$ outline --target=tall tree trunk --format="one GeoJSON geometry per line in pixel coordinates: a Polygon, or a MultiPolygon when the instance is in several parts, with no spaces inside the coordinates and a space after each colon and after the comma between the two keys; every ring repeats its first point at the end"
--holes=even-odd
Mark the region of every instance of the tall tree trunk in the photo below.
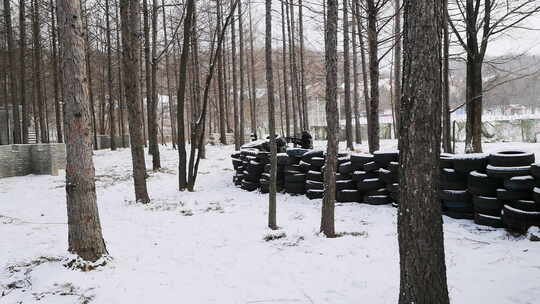
{"type": "Polygon", "coordinates": [[[294,88],[293,94],[296,101],[297,112],[300,131],[306,130],[305,129],[303,117],[303,105],[301,97],[300,87],[298,75],[297,61],[296,36],[295,24],[294,9],[294,0],[289,0],[290,14],[290,34],[291,36],[290,41],[291,61],[292,61],[291,65],[292,69],[291,81],[294,88]]]}
{"type": "Polygon", "coordinates": [[[112,47],[111,38],[110,15],[110,5],[109,0],[105,0],[106,35],[107,53],[107,88],[109,103],[109,122],[110,148],[112,151],[116,150],[116,127],[115,108],[115,104],[113,96],[113,84],[112,61],[112,47]]]}
{"type": "Polygon", "coordinates": [[[451,136],[450,104],[449,63],[449,28],[447,12],[448,8],[448,0],[443,0],[442,24],[443,34],[443,64],[442,79],[443,83],[442,106],[442,143],[443,151],[448,153],[452,153],[451,136]]]}
{"type": "Polygon", "coordinates": [[[394,93],[394,108],[393,110],[395,114],[395,130],[399,130],[399,123],[400,119],[399,104],[401,93],[401,72],[402,68],[401,63],[402,42],[401,31],[402,33],[401,24],[401,0],[394,0],[395,11],[394,12],[394,34],[395,38],[394,55],[394,81],[393,85],[394,93]]]}
{"type": "Polygon", "coordinates": [[[306,91],[305,76],[305,62],[304,58],[305,54],[304,45],[304,38],[303,27],[304,29],[303,20],[303,1],[299,0],[299,25],[300,47],[300,89],[303,107],[303,119],[304,129],[309,132],[309,113],[308,100],[306,91]]]}
{"type": "Polygon", "coordinates": [[[371,90],[368,123],[369,126],[368,131],[369,152],[373,152],[379,150],[379,69],[378,46],[378,33],[377,29],[378,9],[376,1],[374,0],[366,0],[367,4],[367,16],[368,24],[367,31],[368,39],[369,57],[370,91],[371,90]]]}
{"type": "Polygon", "coordinates": [[[362,15],[360,11],[360,6],[358,0],[354,0],[354,5],[355,13],[357,24],[358,36],[360,49],[362,72],[363,93],[366,112],[367,123],[367,127],[368,141],[369,143],[369,134],[371,134],[370,115],[370,100],[368,84],[369,79],[367,71],[366,54],[363,32],[363,19],[362,15]]]}
{"type": "Polygon", "coordinates": [[[398,234],[400,258],[400,282],[399,303],[449,303],[446,275],[441,204],[433,203],[438,201],[439,175],[439,160],[441,137],[441,107],[440,40],[433,38],[439,36],[441,3],[434,1],[425,1],[405,0],[404,43],[403,54],[404,72],[403,79],[404,85],[400,104],[401,122],[399,131],[400,161],[401,166],[399,175],[400,193],[400,204],[398,214],[398,234]]]}
{"type": "Polygon", "coordinates": [[[151,55],[151,103],[151,115],[152,121],[150,130],[153,138],[150,142],[152,154],[152,158],[153,170],[157,170],[161,168],[159,145],[158,144],[158,134],[157,111],[158,98],[157,79],[158,66],[157,57],[157,31],[158,9],[159,9],[157,0],[152,0],[151,30],[152,32],[151,55]]]}
{"type": "Polygon", "coordinates": [[[286,9],[287,29],[289,45],[289,62],[290,68],[289,68],[291,79],[291,101],[292,109],[293,131],[293,136],[295,136],[299,133],[297,105],[297,100],[296,89],[294,83],[294,71],[292,66],[293,64],[293,56],[294,50],[292,42],[293,38],[291,26],[291,7],[288,3],[289,0],[285,4],[286,9]]]}
{"type": "Polygon", "coordinates": [[[252,20],[252,11],[251,4],[253,0],[249,0],[249,18],[250,40],[250,70],[251,84],[250,96],[251,128],[251,133],[257,135],[257,122],[256,117],[257,119],[256,89],[255,69],[254,48],[254,42],[252,20]]]}
{"type": "Polygon", "coordinates": [[[125,117],[124,119],[125,105],[123,96],[124,92],[123,87],[121,58],[122,54],[121,55],[120,28],[120,22],[118,4],[118,0],[115,1],[116,33],[116,39],[117,55],[118,67],[117,71],[118,75],[118,89],[119,111],[119,129],[121,140],[122,147],[125,148],[127,147],[125,132],[125,117]]]}
{"type": "Polygon", "coordinates": [[[287,38],[286,40],[285,20],[286,16],[284,8],[284,1],[281,1],[281,18],[282,40],[282,57],[283,79],[283,86],[285,109],[286,132],[286,136],[289,137],[291,136],[290,129],[290,124],[289,103],[289,93],[288,95],[289,86],[287,78],[287,48],[286,44],[287,38]]]}
{"type": "Polygon", "coordinates": [[[144,143],[143,134],[142,109],[140,105],[141,100],[140,95],[140,80],[139,76],[140,68],[140,42],[139,37],[141,28],[140,13],[140,1],[120,0],[120,6],[122,35],[124,85],[125,99],[129,112],[128,118],[133,170],[134,185],[136,201],[142,203],[149,203],[150,199],[147,192],[145,158],[143,145],[144,143]]]}
{"type": "MultiPolygon", "coordinates": [[[[171,125],[171,134],[172,138],[171,138],[173,149],[176,149],[176,141],[177,137],[176,126],[176,122],[173,107],[174,109],[173,97],[173,93],[171,84],[170,79],[170,60],[169,53],[168,49],[165,53],[165,67],[167,86],[168,101],[170,121],[171,125]]],[[[168,43],[167,27],[166,12],[165,0],[162,0],[163,25],[164,43],[167,47],[168,43]]]]}
{"type": "Polygon", "coordinates": [[[270,159],[271,168],[270,173],[269,198],[268,227],[273,230],[277,229],[276,216],[276,183],[277,161],[277,153],[275,129],[275,118],[274,95],[273,70],[272,63],[272,23],[271,8],[272,0],[266,0],[266,24],[265,47],[266,69],[267,90],[269,121],[270,150],[271,154],[270,159]]]}
{"type": "Polygon", "coordinates": [[[184,34],[182,46],[182,51],[180,60],[179,83],[177,97],[178,98],[177,105],[178,140],[179,166],[179,190],[184,191],[187,187],[187,170],[186,165],[187,159],[184,124],[184,110],[186,93],[187,73],[187,68],[189,57],[190,44],[193,33],[192,25],[193,23],[195,6],[194,1],[196,0],[187,0],[186,7],[186,16],[184,22],[183,32],[184,34]]]}
{"type": "MultiPolygon", "coordinates": [[[[239,150],[241,145],[243,144],[243,138],[241,138],[241,134],[243,134],[243,131],[241,131],[239,112],[238,97],[238,80],[237,69],[236,46],[236,35],[235,24],[234,19],[231,24],[231,51],[232,69],[233,89],[232,87],[233,99],[234,127],[235,133],[235,150],[239,150]]],[[[235,0],[231,0],[231,3],[235,0]]]]}
{"type": "Polygon", "coordinates": [[[20,91],[19,96],[22,109],[22,143],[27,144],[28,142],[28,131],[29,127],[28,112],[28,106],[26,103],[26,36],[26,6],[25,2],[28,0],[19,0],[19,29],[20,37],[19,42],[20,52],[19,65],[20,73],[20,91]]]}
{"type": "Polygon", "coordinates": [[[84,260],[94,262],[108,253],[103,238],[96,199],[95,178],[95,171],[92,158],[92,141],[90,127],[88,88],[84,49],[84,33],[82,23],[80,1],[59,0],[59,22],[62,31],[61,35],[63,47],[62,64],[64,92],[66,107],[66,153],[67,157],[66,172],[66,183],[69,251],[79,256],[84,260]]]}
{"type": "Polygon", "coordinates": [[[240,1],[237,6],[238,10],[238,14],[239,48],[239,62],[240,60],[239,69],[240,83],[239,106],[240,128],[240,134],[241,142],[244,143],[245,137],[245,129],[244,124],[245,120],[244,109],[244,98],[245,94],[244,89],[245,84],[244,81],[245,80],[244,73],[245,67],[244,69],[245,58],[243,25],[242,7],[242,3],[240,1]]]}
{"type": "Polygon", "coordinates": [[[321,231],[327,237],[335,237],[334,209],[336,192],[336,179],[335,174],[337,167],[338,137],[337,137],[339,128],[337,98],[337,31],[338,15],[338,0],[327,0],[327,7],[325,51],[326,89],[326,109],[327,131],[327,150],[324,176],[325,190],[322,207],[321,224],[321,231]]]}
{"type": "Polygon", "coordinates": [[[84,16],[85,36],[84,34],[85,42],[85,57],[86,69],[88,81],[88,85],[90,106],[91,117],[93,140],[93,145],[94,149],[98,150],[97,135],[97,127],[95,106],[93,86],[92,70],[91,59],[91,47],[89,39],[89,23],[88,18],[89,18],[87,9],[85,1],[84,12],[84,16]]]}
{"type": "MultiPolygon", "coordinates": [[[[19,104],[17,96],[17,85],[14,52],[13,32],[11,18],[11,7],[10,0],[4,0],[4,16],[7,45],[8,61],[7,68],[9,72],[9,91],[12,108],[13,116],[12,114],[13,126],[13,144],[21,144],[22,142],[20,118],[19,109],[19,104]]],[[[6,113],[8,109],[6,106],[6,113]]]]}
{"type": "Polygon", "coordinates": [[[356,26],[357,20],[356,16],[353,11],[352,18],[353,22],[352,29],[352,37],[353,59],[353,87],[354,109],[355,133],[355,143],[360,144],[362,143],[361,134],[361,128],[359,108],[359,95],[358,80],[359,82],[358,75],[358,50],[356,36],[356,26]]]}
{"type": "Polygon", "coordinates": [[[284,1],[281,1],[281,39],[283,47],[281,56],[283,69],[283,96],[285,100],[285,128],[287,137],[291,137],[291,127],[289,113],[289,84],[287,80],[287,41],[285,33],[285,14],[284,1]]]}
{"type": "Polygon", "coordinates": [[[63,141],[63,136],[62,127],[63,123],[62,114],[62,108],[60,104],[59,79],[59,69],[57,48],[56,21],[56,11],[55,4],[53,0],[50,1],[51,24],[52,22],[51,30],[52,46],[51,44],[52,54],[53,85],[54,91],[55,116],[57,137],[57,142],[62,143],[63,141]]]}
{"type": "Polygon", "coordinates": [[[349,22],[348,11],[349,7],[347,0],[343,1],[343,41],[344,59],[343,67],[344,71],[343,75],[344,81],[344,105],[345,109],[346,137],[346,143],[349,150],[354,150],[352,124],[351,94],[350,75],[350,58],[349,35],[349,22]]]}
{"type": "Polygon", "coordinates": [[[147,126],[148,144],[149,148],[148,151],[151,156],[154,152],[153,150],[155,147],[154,141],[157,140],[157,134],[153,134],[153,129],[155,121],[155,116],[153,117],[154,112],[152,102],[153,104],[152,85],[152,70],[151,66],[152,62],[150,51],[151,49],[150,32],[150,28],[148,0],[143,0],[143,22],[144,44],[143,48],[144,54],[145,85],[146,93],[146,110],[147,126]]]}
{"type": "MultiPolygon", "coordinates": [[[[215,55],[218,56],[218,91],[219,113],[219,118],[220,142],[223,144],[227,144],[226,133],[228,130],[226,123],[228,114],[225,107],[224,86],[224,64],[223,60],[224,52],[222,51],[215,55]]],[[[221,6],[220,1],[216,1],[217,9],[217,24],[216,28],[218,32],[221,32],[222,20],[221,10],[221,6]]]]}

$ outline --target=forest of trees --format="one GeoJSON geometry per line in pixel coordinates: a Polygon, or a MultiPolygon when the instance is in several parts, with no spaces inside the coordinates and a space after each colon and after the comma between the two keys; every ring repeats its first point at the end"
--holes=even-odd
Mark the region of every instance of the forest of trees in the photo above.
{"type": "MultiPolygon", "coordinates": [[[[344,120],[347,148],[354,151],[354,144],[367,140],[370,153],[379,150],[380,114],[385,99],[392,113],[393,125],[399,141],[402,191],[398,225],[401,265],[400,303],[448,303],[444,255],[441,209],[422,207],[436,200],[439,151],[453,152],[450,143],[450,112],[460,105],[465,107],[467,115],[466,152],[482,152],[481,127],[484,97],[495,93],[496,83],[485,79],[482,74],[498,64],[486,55],[490,42],[515,27],[540,10],[538,0],[467,0],[451,1],[405,0],[331,0],[307,3],[300,0],[264,1],[264,33],[258,30],[262,5],[246,0],[50,0],[14,1],[4,0],[2,4],[0,99],[9,119],[0,122],[12,135],[12,143],[63,142],[67,144],[66,186],[69,228],[69,250],[85,260],[94,261],[107,254],[101,231],[96,201],[92,148],[97,148],[98,135],[110,135],[110,150],[129,146],[125,135],[129,135],[136,201],[149,204],[152,195],[147,190],[145,158],[151,157],[153,171],[161,168],[160,145],[169,141],[178,152],[178,190],[196,191],[199,164],[205,157],[206,140],[210,133],[218,133],[222,143],[226,144],[226,133],[233,133],[235,150],[239,150],[250,134],[270,137],[272,159],[268,226],[276,230],[276,133],[291,137],[309,129],[314,97],[325,105],[327,135],[326,192],[321,213],[321,232],[328,237],[336,237],[334,226],[335,176],[340,120],[344,120]],[[459,58],[465,63],[464,95],[458,105],[450,100],[450,61],[459,58]],[[323,35],[324,51],[306,48],[307,16],[323,35]],[[366,113],[368,138],[360,138],[360,112],[366,113]],[[268,132],[260,135],[259,125],[268,126],[268,132]],[[390,77],[385,88],[382,74],[390,77]]],[[[509,83],[537,74],[529,69],[512,79],[512,75],[502,75],[500,82],[509,83]]]]}

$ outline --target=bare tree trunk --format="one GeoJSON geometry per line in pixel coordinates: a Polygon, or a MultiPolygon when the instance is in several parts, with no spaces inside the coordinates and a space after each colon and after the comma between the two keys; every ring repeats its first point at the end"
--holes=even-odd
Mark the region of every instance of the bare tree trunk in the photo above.
{"type": "Polygon", "coordinates": [[[97,126],[96,117],[95,104],[93,90],[92,65],[91,67],[91,48],[89,38],[89,23],[88,18],[89,18],[87,9],[85,4],[84,9],[84,14],[85,18],[84,22],[85,30],[85,57],[86,69],[88,81],[89,99],[90,103],[91,119],[92,127],[93,141],[93,145],[94,149],[98,150],[97,135],[97,126]]]}
{"type": "Polygon", "coordinates": [[[448,0],[443,0],[442,26],[443,32],[443,64],[442,79],[443,83],[442,106],[442,143],[443,151],[448,153],[452,153],[451,136],[450,104],[450,100],[449,88],[450,90],[449,77],[449,28],[447,12],[448,6],[448,0]]]}
{"type": "Polygon", "coordinates": [[[59,69],[57,47],[56,18],[56,10],[55,5],[53,0],[51,0],[49,4],[50,4],[51,22],[52,23],[51,30],[52,46],[51,44],[52,54],[53,85],[54,91],[55,116],[57,137],[57,142],[62,143],[63,141],[63,136],[62,127],[63,123],[62,114],[62,108],[60,104],[59,81],[59,69]]]}
{"type": "MultiPolygon", "coordinates": [[[[240,119],[239,115],[238,94],[238,83],[236,51],[236,35],[235,24],[234,19],[231,24],[231,50],[232,68],[233,90],[233,107],[234,119],[235,141],[235,150],[239,150],[241,145],[243,144],[243,138],[241,138],[241,134],[243,134],[243,131],[241,131],[240,119]]],[[[235,0],[231,0],[231,4],[232,2],[235,0]]]]}
{"type": "Polygon", "coordinates": [[[395,102],[393,110],[395,114],[395,130],[399,130],[399,124],[400,118],[399,105],[401,94],[401,72],[402,68],[401,64],[402,42],[401,31],[401,0],[394,0],[394,15],[394,34],[395,38],[394,53],[394,80],[393,84],[394,94],[394,100],[395,102]]]}
{"type": "Polygon", "coordinates": [[[152,32],[151,55],[151,112],[152,122],[150,130],[153,138],[150,142],[152,154],[152,158],[153,170],[157,170],[161,168],[159,145],[158,144],[158,134],[157,111],[158,100],[157,77],[158,68],[157,55],[157,31],[158,9],[159,9],[157,0],[152,0],[151,30],[152,32]]]}
{"type": "MultiPolygon", "coordinates": [[[[13,32],[11,18],[11,5],[9,0],[4,0],[4,16],[7,45],[8,61],[7,68],[9,72],[9,91],[13,114],[12,116],[13,124],[13,143],[18,144],[22,143],[21,129],[19,109],[19,104],[17,96],[17,85],[15,64],[14,53],[13,36],[13,32]]],[[[6,106],[6,113],[8,109],[6,106]]]]}
{"type": "Polygon", "coordinates": [[[243,25],[242,7],[242,3],[240,1],[237,6],[238,10],[238,15],[239,37],[239,62],[240,60],[239,69],[240,83],[239,106],[240,128],[240,134],[241,142],[244,143],[245,139],[245,129],[244,124],[245,120],[244,107],[244,98],[245,94],[244,89],[245,84],[244,83],[244,69],[245,71],[244,64],[245,58],[243,25]]]}
{"type": "Polygon", "coordinates": [[[109,102],[109,122],[110,148],[112,151],[116,150],[116,133],[115,104],[113,96],[113,84],[112,61],[112,48],[111,39],[110,16],[110,5],[109,0],[105,0],[105,7],[106,29],[107,58],[107,80],[108,86],[107,86],[109,102]]]}
{"type": "Polygon", "coordinates": [[[289,60],[290,68],[289,68],[291,79],[291,101],[292,109],[293,131],[293,136],[295,136],[299,133],[297,105],[297,100],[296,89],[294,83],[294,79],[293,60],[293,56],[294,50],[292,42],[293,38],[292,39],[291,18],[290,13],[291,7],[288,3],[289,0],[285,4],[286,9],[287,29],[289,45],[289,60]]]}
{"type": "Polygon", "coordinates": [[[275,129],[275,118],[274,95],[273,70],[272,63],[272,23],[271,8],[272,0],[266,0],[266,24],[265,47],[266,69],[267,91],[269,118],[270,151],[271,150],[270,160],[271,168],[270,173],[269,198],[268,227],[273,230],[277,229],[276,216],[276,183],[277,161],[277,153],[275,129]]]}
{"type": "Polygon", "coordinates": [[[338,138],[337,137],[339,128],[337,98],[337,34],[338,12],[338,0],[327,0],[327,12],[325,46],[326,89],[326,109],[327,131],[327,150],[324,176],[325,190],[322,207],[321,224],[321,231],[325,236],[330,238],[335,237],[334,209],[336,192],[336,179],[335,174],[337,166],[338,138]]]}
{"type": "Polygon", "coordinates": [[[351,96],[350,73],[350,57],[349,38],[349,34],[348,1],[344,0],[343,5],[343,38],[344,62],[343,67],[344,71],[343,75],[344,79],[344,97],[346,132],[346,143],[349,150],[354,150],[353,138],[352,125],[352,121],[351,96]]]}
{"type": "Polygon", "coordinates": [[[92,157],[92,140],[90,130],[90,125],[87,74],[85,65],[84,42],[84,33],[81,18],[80,1],[59,0],[59,19],[63,48],[62,64],[64,92],[66,107],[66,152],[67,156],[66,175],[66,183],[69,251],[79,256],[84,260],[94,262],[108,253],[103,238],[96,199],[95,180],[95,172],[92,157]]]}
{"type": "Polygon", "coordinates": [[[122,147],[125,148],[127,147],[127,144],[125,136],[125,117],[124,119],[125,104],[123,96],[124,92],[123,87],[122,73],[122,69],[121,60],[122,62],[121,53],[120,30],[119,5],[119,0],[115,0],[116,34],[117,59],[118,63],[118,88],[119,110],[119,129],[121,140],[122,147]]]}
{"type": "MultiPolygon", "coordinates": [[[[170,121],[171,125],[171,134],[172,138],[171,138],[173,149],[176,149],[176,141],[177,137],[176,126],[176,122],[174,113],[173,108],[174,108],[173,97],[173,93],[171,84],[170,79],[170,73],[169,69],[170,63],[169,51],[167,50],[165,53],[165,62],[166,67],[165,67],[167,86],[168,101],[170,121]]],[[[166,13],[165,0],[162,0],[163,25],[164,43],[167,47],[168,44],[167,27],[166,13]]]]}
{"type": "MultiPolygon", "coordinates": [[[[219,118],[220,142],[223,144],[227,144],[226,137],[227,127],[226,123],[228,114],[225,107],[224,86],[224,64],[223,59],[224,53],[222,51],[215,55],[218,56],[218,90],[219,112],[219,118]]],[[[222,25],[221,6],[220,1],[216,1],[217,7],[217,24],[216,28],[219,33],[222,25]]]]}
{"type": "Polygon", "coordinates": [[[156,120],[152,118],[153,113],[153,109],[152,104],[153,100],[152,91],[151,69],[150,46],[151,43],[150,38],[149,11],[148,4],[148,0],[143,0],[143,21],[144,43],[143,49],[144,55],[144,68],[145,72],[144,77],[145,77],[146,101],[147,130],[148,140],[148,151],[151,156],[153,153],[153,149],[155,146],[153,141],[158,139],[153,136],[153,124],[156,120]]]}
{"type": "Polygon", "coordinates": [[[424,1],[406,0],[404,15],[404,72],[403,79],[404,83],[400,106],[401,122],[399,131],[400,161],[401,166],[399,174],[400,194],[400,204],[398,214],[398,234],[400,258],[400,282],[399,303],[449,303],[446,275],[441,204],[433,203],[438,201],[439,175],[439,161],[441,134],[441,107],[440,40],[435,38],[439,36],[441,3],[434,1],[424,1]]]}
{"type": "Polygon", "coordinates": [[[254,0],[249,0],[249,17],[250,39],[250,69],[251,85],[250,95],[251,127],[251,133],[257,135],[257,124],[256,120],[257,114],[256,116],[257,111],[256,98],[256,89],[255,70],[254,49],[253,45],[254,43],[252,22],[251,2],[254,0]]]}
{"type": "Polygon", "coordinates": [[[300,84],[301,88],[300,88],[303,107],[303,119],[304,129],[309,132],[309,113],[308,100],[306,91],[305,76],[305,62],[304,58],[305,54],[304,46],[303,19],[303,1],[299,0],[299,25],[300,47],[300,84]]]}
{"type": "Polygon", "coordinates": [[[20,38],[19,42],[20,52],[20,59],[19,57],[20,65],[20,91],[19,96],[22,109],[22,143],[27,144],[28,142],[28,132],[29,126],[28,115],[28,106],[26,103],[26,36],[26,7],[25,2],[28,0],[19,0],[19,28],[20,38]]]}
{"type": "Polygon", "coordinates": [[[355,143],[362,144],[361,133],[361,129],[359,107],[359,95],[358,80],[359,82],[358,75],[358,50],[356,38],[356,27],[357,19],[354,10],[352,16],[353,21],[352,30],[352,37],[353,59],[353,80],[354,82],[353,87],[354,109],[355,133],[355,143]]]}
{"type": "Polygon", "coordinates": [[[285,108],[286,134],[287,138],[291,136],[290,129],[290,124],[289,103],[289,93],[288,95],[289,85],[287,79],[287,49],[286,44],[287,38],[286,40],[285,20],[286,16],[284,8],[284,1],[281,1],[281,18],[282,40],[282,57],[283,79],[283,85],[285,108]]]}
{"type": "Polygon", "coordinates": [[[194,1],[196,0],[187,0],[186,7],[186,16],[184,22],[184,34],[182,46],[182,52],[180,60],[179,83],[177,96],[178,100],[177,103],[178,107],[177,111],[178,135],[179,170],[179,190],[184,191],[187,187],[187,170],[186,165],[187,159],[184,124],[184,111],[186,91],[187,75],[187,68],[189,57],[190,44],[193,33],[192,25],[193,23],[195,6],[194,1]]]}
{"type": "Polygon", "coordinates": [[[379,150],[379,69],[378,46],[378,37],[377,26],[378,10],[376,0],[366,0],[367,4],[367,17],[368,23],[367,32],[368,36],[369,56],[370,91],[371,90],[368,124],[369,125],[368,132],[369,151],[372,152],[379,150]]]}
{"type": "Polygon", "coordinates": [[[145,158],[143,144],[143,124],[142,119],[143,115],[140,104],[141,100],[140,95],[140,80],[139,76],[140,68],[140,41],[139,39],[141,27],[140,14],[140,1],[120,0],[120,7],[122,34],[124,86],[125,98],[129,113],[128,118],[132,159],[135,195],[136,201],[142,203],[149,203],[150,199],[147,192],[145,158]]]}
{"type": "Polygon", "coordinates": [[[291,81],[294,88],[293,95],[294,93],[294,100],[296,100],[296,103],[299,126],[301,131],[305,130],[303,115],[303,105],[301,97],[300,87],[298,75],[297,61],[296,52],[297,52],[296,45],[296,33],[295,26],[294,7],[293,0],[289,0],[290,14],[290,33],[291,37],[290,40],[291,66],[291,70],[292,72],[291,77],[291,81]]]}
{"type": "Polygon", "coordinates": [[[368,84],[369,79],[367,71],[366,57],[366,53],[363,35],[363,22],[362,16],[360,12],[360,6],[357,0],[353,0],[357,24],[358,35],[359,41],[361,60],[362,71],[363,93],[365,106],[366,110],[367,125],[368,143],[369,141],[369,134],[371,134],[370,115],[370,100],[368,84]]]}

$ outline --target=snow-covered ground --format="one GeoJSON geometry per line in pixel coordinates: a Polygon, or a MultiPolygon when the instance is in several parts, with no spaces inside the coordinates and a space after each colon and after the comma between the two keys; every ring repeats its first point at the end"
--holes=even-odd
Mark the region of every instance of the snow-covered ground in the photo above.
{"type": "MultiPolygon", "coordinates": [[[[208,159],[202,162],[196,193],[177,192],[177,153],[169,148],[162,148],[163,172],[152,173],[148,181],[152,204],[141,205],[134,202],[129,150],[97,152],[95,158],[99,209],[104,235],[112,261],[106,266],[90,272],[71,271],[61,264],[67,256],[67,235],[64,176],[31,176],[0,179],[0,303],[217,303],[221,304],[274,303],[396,303],[399,289],[399,266],[396,227],[396,209],[389,206],[372,206],[357,204],[338,204],[336,208],[336,229],[346,235],[335,239],[327,239],[318,234],[321,201],[278,194],[278,223],[287,237],[266,242],[267,196],[259,193],[249,193],[232,186],[231,147],[208,147],[208,159]]],[[[444,217],[444,227],[449,287],[452,303],[538,303],[540,296],[540,243],[509,235],[505,230],[480,227],[467,220],[455,220],[444,217]]],[[[506,144],[485,146],[487,151],[517,146],[535,152],[540,160],[540,144],[506,144]]],[[[384,148],[395,148],[395,141],[382,142],[384,148]]]]}

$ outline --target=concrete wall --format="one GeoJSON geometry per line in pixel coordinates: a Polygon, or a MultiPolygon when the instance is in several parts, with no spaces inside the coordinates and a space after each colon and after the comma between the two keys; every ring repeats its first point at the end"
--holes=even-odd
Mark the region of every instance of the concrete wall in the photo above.
{"type": "Polygon", "coordinates": [[[66,151],[65,144],[58,144],[32,144],[6,145],[0,146],[0,178],[4,177],[21,176],[32,174],[38,174],[57,175],[59,169],[65,169],[66,163],[66,151]]]}
{"type": "MultiPolygon", "coordinates": [[[[111,142],[110,137],[109,135],[97,135],[97,146],[98,144],[97,150],[108,149],[110,149],[111,142]]],[[[116,141],[116,146],[118,147],[122,147],[122,136],[117,136],[115,137],[116,141]]],[[[130,147],[130,139],[129,135],[124,135],[126,146],[126,147],[130,147]]]]}
{"type": "MultiPolygon", "coordinates": [[[[540,126],[540,119],[516,119],[514,120],[506,120],[484,121],[482,127],[482,141],[485,142],[531,142],[529,143],[539,142],[540,126]]],[[[456,121],[454,125],[456,141],[460,142],[465,141],[465,121],[456,121]]]]}

